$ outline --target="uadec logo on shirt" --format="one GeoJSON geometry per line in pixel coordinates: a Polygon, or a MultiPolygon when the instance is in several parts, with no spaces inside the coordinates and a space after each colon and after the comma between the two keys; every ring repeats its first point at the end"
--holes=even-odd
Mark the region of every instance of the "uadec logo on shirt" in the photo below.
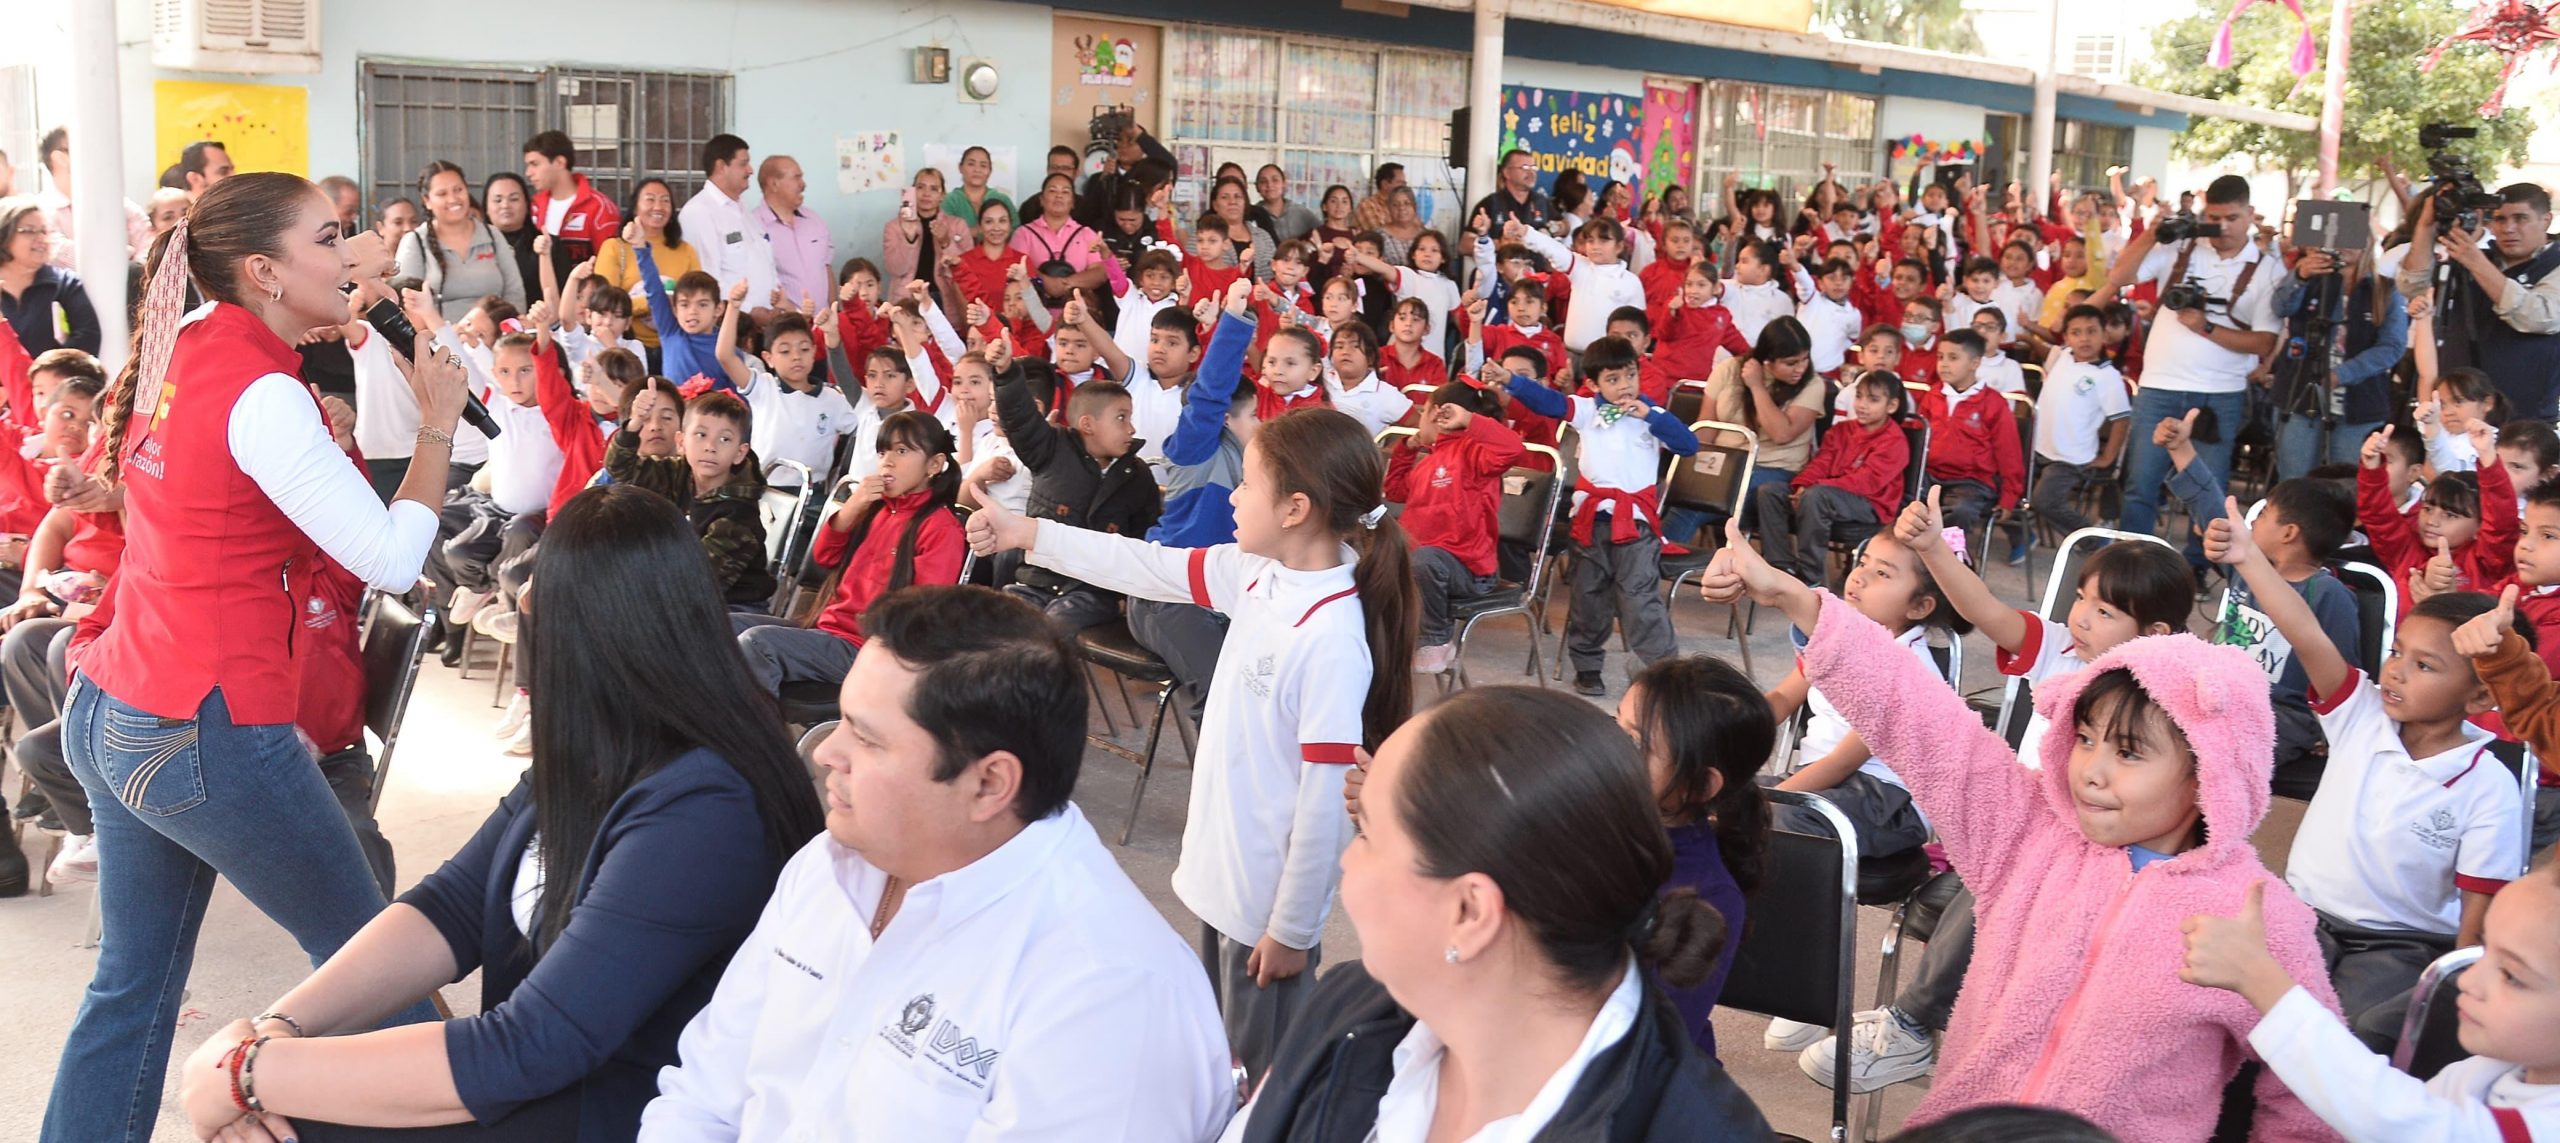
{"type": "Polygon", "coordinates": [[[936,998],[928,992],[910,999],[896,1020],[880,1028],[880,1036],[903,1055],[915,1059],[919,1049],[918,1037],[930,1026],[933,1034],[922,1043],[922,1057],[969,1086],[984,1090],[990,1079],[993,1065],[1001,1054],[998,1049],[981,1047],[976,1037],[965,1034],[948,1018],[935,1022],[936,998]]]}

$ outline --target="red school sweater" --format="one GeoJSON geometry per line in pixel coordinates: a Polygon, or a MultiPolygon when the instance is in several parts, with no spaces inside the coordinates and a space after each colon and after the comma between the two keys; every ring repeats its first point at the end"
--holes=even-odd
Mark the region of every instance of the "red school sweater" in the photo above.
{"type": "Polygon", "coordinates": [[[1524,332],[1520,326],[1490,324],[1483,330],[1482,339],[1485,360],[1499,363],[1503,352],[1516,346],[1526,345],[1538,351],[1548,361],[1548,376],[1538,380],[1552,385],[1566,375],[1570,361],[1564,344],[1554,326],[1541,326],[1524,332]]]}
{"type": "MultiPolygon", "coordinates": [[[[2474,591],[2494,590],[2514,575],[2514,546],[2520,529],[2513,486],[2501,464],[2485,464],[2478,469],[2482,520],[2473,540],[2450,551],[2457,572],[2457,588],[2474,591]]],[[[2416,514],[2402,515],[2381,467],[2359,467],[2357,481],[2358,519],[2384,569],[2400,585],[2400,615],[2405,618],[2414,602],[2404,587],[2411,572],[2422,568],[2436,552],[2420,538],[2416,514]]]]}
{"type": "Polygon", "coordinates": [[[1478,576],[1496,574],[1503,475],[1527,453],[1519,433],[1496,418],[1475,415],[1461,433],[1442,436],[1428,448],[1414,448],[1409,437],[1400,439],[1391,456],[1384,489],[1388,499],[1406,504],[1400,520],[1413,544],[1447,550],[1478,576]]]}
{"type": "Polygon", "coordinates": [[[1941,481],[1970,480],[1992,487],[1996,506],[2008,507],[2023,499],[2026,491],[2023,460],[2015,421],[2005,396],[1978,381],[1973,387],[1950,402],[1942,385],[1923,393],[1918,404],[1932,426],[1925,466],[1931,478],[1941,481]]]}
{"type": "MultiPolygon", "coordinates": [[[[914,515],[925,508],[930,492],[922,491],[885,499],[876,511],[858,549],[851,546],[852,533],[821,524],[811,556],[820,567],[844,567],[835,597],[820,614],[814,627],[859,646],[864,638],[859,619],[866,608],[885,591],[893,573],[898,545],[914,515]]],[[[966,536],[956,516],[946,507],[936,505],[922,523],[916,536],[910,584],[939,585],[956,583],[966,554],[966,536]]]]}
{"type": "Polygon", "coordinates": [[[1685,306],[1669,311],[1665,320],[1657,322],[1654,351],[1643,361],[1639,378],[1645,395],[1656,404],[1667,404],[1671,389],[1681,380],[1705,380],[1713,370],[1719,348],[1735,357],[1748,356],[1752,348],[1732,322],[1729,311],[1719,303],[1700,307],[1685,306]]]}
{"type": "Polygon", "coordinates": [[[1899,510],[1909,458],[1909,446],[1900,424],[1889,418],[1871,430],[1852,419],[1838,423],[1826,432],[1814,456],[1792,480],[1793,488],[1804,489],[1819,485],[1834,485],[1863,497],[1874,507],[1878,522],[1890,525],[1899,510]]]}
{"type": "Polygon", "coordinates": [[[550,517],[555,518],[569,500],[593,480],[604,464],[605,444],[611,426],[598,420],[586,400],[576,395],[557,363],[556,354],[546,350],[534,353],[538,403],[563,459],[546,507],[550,517]]]}

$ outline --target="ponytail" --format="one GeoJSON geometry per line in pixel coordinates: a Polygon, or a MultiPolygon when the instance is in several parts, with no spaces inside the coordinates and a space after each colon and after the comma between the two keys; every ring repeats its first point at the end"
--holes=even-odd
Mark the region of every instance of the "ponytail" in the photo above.
{"type": "Polygon", "coordinates": [[[1263,425],[1254,442],[1277,481],[1277,496],[1306,495],[1314,519],[1355,551],[1354,580],[1363,615],[1373,674],[1363,706],[1363,745],[1372,752],[1410,715],[1412,706],[1411,660],[1418,629],[1418,610],[1407,534],[1383,503],[1384,463],[1378,448],[1355,418],[1325,406],[1294,410],[1263,425]]]}
{"type": "Polygon", "coordinates": [[[163,382],[185,306],[191,212],[155,242],[147,256],[140,324],[134,335],[134,349],[107,400],[101,419],[104,439],[98,477],[109,486],[120,483],[124,449],[138,394],[147,386],[157,391],[163,382]]]}
{"type": "MultiPolygon", "coordinates": [[[[933,416],[911,408],[884,419],[875,440],[881,453],[899,442],[945,458],[941,472],[928,474],[927,499],[903,526],[892,558],[891,573],[882,594],[912,585],[917,546],[923,525],[938,512],[949,512],[957,499],[961,478],[952,434],[933,416]]],[[[817,595],[820,605],[807,616],[802,626],[813,627],[842,586],[843,575],[853,562],[850,553],[860,550],[885,504],[885,499],[868,506],[851,525],[846,542],[847,558],[829,574],[817,595]]]]}

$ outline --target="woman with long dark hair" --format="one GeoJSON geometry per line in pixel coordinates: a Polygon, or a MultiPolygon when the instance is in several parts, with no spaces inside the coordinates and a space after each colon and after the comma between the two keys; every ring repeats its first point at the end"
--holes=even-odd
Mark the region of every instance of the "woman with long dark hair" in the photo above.
{"type": "MultiPolygon", "coordinates": [[[[531,192],[523,176],[511,171],[498,171],[484,181],[481,197],[483,216],[487,222],[505,241],[515,260],[519,279],[529,302],[539,300],[542,256],[537,253],[535,239],[542,234],[531,215],[531,192]]],[[[565,268],[556,271],[565,277],[565,268]]],[[[555,307],[563,300],[554,298],[555,307]]]]}
{"type": "MultiPolygon", "coordinates": [[[[1750,355],[1720,361],[1707,379],[1706,403],[1713,419],[1750,427],[1758,439],[1751,488],[1789,481],[1810,459],[1814,444],[1813,425],[1822,412],[1825,385],[1811,367],[1811,334],[1796,317],[1781,315],[1763,327],[1750,355]]],[[[1737,438],[1714,443],[1737,444],[1737,438]]]]}
{"type": "Polygon", "coordinates": [[[528,301],[512,248],[491,225],[480,218],[465,173],[455,164],[439,160],[430,162],[418,177],[417,188],[427,211],[427,221],[402,239],[398,252],[397,286],[423,288],[437,303],[446,321],[461,322],[484,297],[499,296],[521,311],[528,301]]]}
{"type": "Polygon", "coordinates": [[[294,725],[299,699],[299,631],[316,599],[314,570],[324,557],[384,591],[413,588],[434,537],[467,376],[457,357],[420,346],[410,376],[422,422],[407,473],[387,508],[333,439],[316,396],[300,381],[294,344],[314,328],[346,322],[350,271],[375,279],[391,270],[386,252],[370,237],[342,243],[334,204],[294,175],[250,172],[218,182],[152,250],[136,356],[107,398],[99,476],[123,487],[127,544],[96,641],[74,655],[76,669],[62,722],[67,760],[89,795],[100,857],[98,896],[103,936],[94,975],[63,1051],[42,1136],[53,1143],[147,1139],[153,1128],[187,969],[216,875],[290,932],[316,965],[380,911],[384,899],[351,828],[294,725]],[[190,283],[210,304],[184,313],[190,283]]]}
{"type": "Polygon", "coordinates": [[[479,1129],[415,1134],[423,1139],[629,1139],[685,1024],[712,995],[731,954],[752,929],[784,862],[824,825],[815,791],[772,702],[754,691],[694,531],[667,499],[625,484],[584,490],[548,526],[522,621],[533,686],[531,770],[456,856],[389,907],[315,973],[271,1005],[275,1028],[238,1020],[213,1035],[181,1071],[187,1115],[201,1134],[250,1117],[278,1140],[405,1139],[409,1128],[471,1123],[479,1129]],[[477,969],[484,974],[482,1014],[437,1025],[376,1029],[387,1013],[477,969]],[[263,1112],[242,1113],[231,1093],[253,1088],[263,1112]]]}
{"type": "Polygon", "coordinates": [[[1363,961],[1337,967],[1318,982],[1254,1099],[1222,1137],[1230,1143],[1374,1139],[1392,1143],[1437,1138],[1596,1138],[1770,1139],[1760,1113],[1717,1064],[1702,1057],[1652,975],[1674,985],[1697,985],[1715,967],[1727,925],[1691,891],[1660,895],[1675,856],[1636,746],[1593,706],[1559,691],[1492,686],[1462,691],[1408,721],[1380,746],[1353,808],[1357,835],[1342,857],[1341,902],[1360,938],[1363,961]]]}

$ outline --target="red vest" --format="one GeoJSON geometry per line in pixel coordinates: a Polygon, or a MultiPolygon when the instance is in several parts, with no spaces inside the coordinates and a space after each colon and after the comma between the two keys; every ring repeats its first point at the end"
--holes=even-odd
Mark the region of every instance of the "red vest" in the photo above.
{"type": "Polygon", "coordinates": [[[249,312],[230,304],[216,304],[209,314],[181,329],[155,410],[147,416],[137,407],[124,455],[126,553],[112,589],[117,618],[83,657],[82,672],[112,696],[162,718],[193,718],[209,692],[220,686],[235,725],[292,723],[299,686],[299,629],[312,596],[317,547],[238,466],[229,450],[228,429],[233,405],[251,383],[271,373],[299,377],[300,356],[249,312]]]}

